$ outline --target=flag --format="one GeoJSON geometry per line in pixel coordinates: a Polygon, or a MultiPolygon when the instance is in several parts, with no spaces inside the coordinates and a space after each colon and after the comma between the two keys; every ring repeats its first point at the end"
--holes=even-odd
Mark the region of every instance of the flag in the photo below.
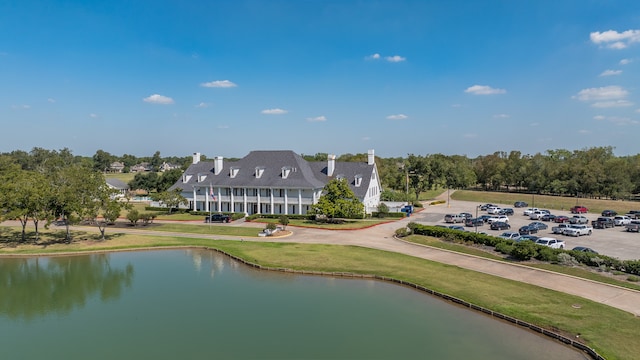
{"type": "Polygon", "coordinates": [[[213,189],[211,186],[210,191],[210,195],[213,201],[216,201],[216,197],[213,191],[213,189]]]}

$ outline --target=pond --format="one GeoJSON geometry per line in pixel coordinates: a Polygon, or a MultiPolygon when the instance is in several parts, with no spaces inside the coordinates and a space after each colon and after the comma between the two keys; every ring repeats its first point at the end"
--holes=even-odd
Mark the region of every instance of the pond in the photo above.
{"type": "Polygon", "coordinates": [[[68,359],[179,359],[206,358],[237,359],[287,359],[316,358],[404,359],[411,358],[458,359],[586,359],[585,355],[547,338],[402,286],[373,280],[358,280],[275,273],[255,270],[217,253],[203,250],[169,250],[42,258],[0,259],[0,356],[4,359],[33,359],[37,358],[68,359]]]}

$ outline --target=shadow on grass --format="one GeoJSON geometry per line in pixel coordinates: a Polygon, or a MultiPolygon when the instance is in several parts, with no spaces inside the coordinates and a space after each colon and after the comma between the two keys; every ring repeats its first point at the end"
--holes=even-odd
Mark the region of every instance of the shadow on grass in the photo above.
{"type": "Polygon", "coordinates": [[[22,232],[16,229],[0,227],[0,248],[13,248],[22,245],[28,244],[35,245],[39,245],[45,248],[52,245],[59,244],[76,244],[85,241],[92,241],[97,242],[113,240],[125,235],[121,233],[106,233],[104,240],[99,233],[80,231],[71,231],[71,241],[67,242],[65,230],[61,229],[45,231],[38,234],[37,241],[35,231],[27,231],[25,234],[25,241],[22,241],[22,232]]]}

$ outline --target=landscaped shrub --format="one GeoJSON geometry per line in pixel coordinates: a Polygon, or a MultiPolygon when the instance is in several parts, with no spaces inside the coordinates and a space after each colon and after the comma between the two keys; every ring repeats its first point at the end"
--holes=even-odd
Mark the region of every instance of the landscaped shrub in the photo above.
{"type": "Polygon", "coordinates": [[[511,252],[511,256],[518,260],[529,260],[537,255],[538,245],[530,241],[523,241],[515,244],[513,251],[511,252]]]}
{"type": "Polygon", "coordinates": [[[514,246],[512,241],[502,241],[504,242],[500,242],[495,245],[495,250],[503,254],[510,255],[513,250],[515,246],[514,246]]]}
{"type": "Polygon", "coordinates": [[[637,282],[640,281],[640,278],[636,276],[632,275],[627,277],[627,281],[633,282],[637,282]]]}
{"type": "Polygon", "coordinates": [[[411,204],[415,207],[419,208],[423,208],[423,204],[422,203],[418,201],[415,201],[411,204]]]}
{"type": "Polygon", "coordinates": [[[534,256],[537,260],[549,262],[558,262],[558,255],[562,250],[555,249],[548,247],[544,246],[540,246],[538,249],[537,254],[534,256]]]}
{"type": "Polygon", "coordinates": [[[444,200],[435,200],[437,201],[433,201],[428,204],[430,205],[437,205],[446,203],[446,201],[444,200]]]}
{"type": "Polygon", "coordinates": [[[400,228],[396,229],[395,234],[395,236],[400,237],[405,237],[409,235],[411,235],[411,230],[405,227],[406,228],[400,228]]]}
{"type": "Polygon", "coordinates": [[[386,217],[389,213],[389,208],[386,204],[381,202],[378,206],[377,209],[377,217],[382,218],[386,217]]]}

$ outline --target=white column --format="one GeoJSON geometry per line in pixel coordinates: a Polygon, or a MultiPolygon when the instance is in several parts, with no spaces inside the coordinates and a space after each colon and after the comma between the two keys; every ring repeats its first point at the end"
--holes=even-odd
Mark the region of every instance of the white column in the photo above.
{"type": "Polygon", "coordinates": [[[270,213],[273,214],[274,214],[274,203],[273,188],[269,188],[270,196],[270,213]]]}
{"type": "Polygon", "coordinates": [[[221,197],[221,189],[219,188],[217,188],[217,210],[218,212],[222,212],[221,207],[221,202],[222,204],[221,197]]]}
{"type": "Polygon", "coordinates": [[[194,185],[193,190],[193,208],[192,210],[196,211],[197,209],[196,192],[196,188],[194,185]]]}
{"type": "Polygon", "coordinates": [[[245,188],[243,188],[243,208],[245,213],[248,213],[247,204],[247,189],[245,188]]]}
{"type": "Polygon", "coordinates": [[[283,189],[284,191],[284,208],[285,206],[284,214],[288,214],[288,189],[283,189]]]}
{"type": "Polygon", "coordinates": [[[260,189],[257,189],[257,210],[260,215],[261,212],[261,202],[260,189]]]}
{"type": "Polygon", "coordinates": [[[234,199],[234,195],[233,190],[234,190],[231,186],[230,189],[230,212],[235,212],[234,199]]]}
{"type": "Polygon", "coordinates": [[[210,211],[210,200],[211,202],[210,195],[210,188],[206,188],[205,186],[205,200],[206,198],[205,205],[205,211],[208,212],[210,211]]]}
{"type": "Polygon", "coordinates": [[[302,214],[302,189],[298,189],[298,214],[302,214]]]}

